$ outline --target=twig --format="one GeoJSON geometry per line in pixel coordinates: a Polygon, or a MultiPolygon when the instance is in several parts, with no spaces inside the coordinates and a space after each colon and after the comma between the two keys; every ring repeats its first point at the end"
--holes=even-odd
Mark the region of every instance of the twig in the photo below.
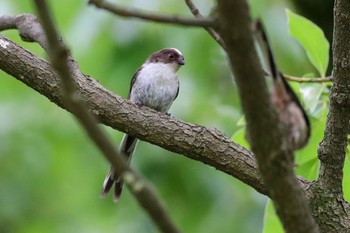
{"type": "Polygon", "coordinates": [[[283,74],[283,76],[287,79],[285,80],[292,81],[301,83],[303,82],[314,83],[331,82],[333,81],[333,77],[331,76],[323,78],[312,78],[298,77],[286,74],[283,74]]]}
{"type": "Polygon", "coordinates": [[[46,51],[48,50],[48,46],[46,38],[41,26],[39,22],[38,21],[37,17],[31,14],[18,14],[20,15],[10,16],[0,16],[0,31],[4,30],[13,29],[17,29],[22,40],[29,42],[36,42],[46,51]]]}
{"type": "MultiPolygon", "coordinates": [[[[212,27],[206,27],[208,26],[204,27],[204,28],[217,43],[225,50],[226,50],[225,44],[220,36],[212,27]]],[[[204,17],[203,16],[200,12],[199,10],[192,1],[193,0],[185,0],[186,3],[188,7],[194,16],[200,19],[204,17]]]]}
{"type": "Polygon", "coordinates": [[[137,9],[129,8],[122,7],[108,2],[103,0],[89,0],[89,4],[95,5],[97,8],[104,9],[117,15],[124,17],[130,17],[135,18],[162,23],[166,23],[186,26],[205,27],[209,27],[214,26],[215,22],[209,18],[200,18],[202,19],[194,18],[196,19],[180,17],[175,15],[167,15],[152,13],[145,12],[137,9]]]}
{"type": "Polygon", "coordinates": [[[61,76],[63,88],[68,106],[72,112],[76,117],[88,134],[90,138],[112,164],[117,174],[122,176],[127,186],[131,192],[139,202],[139,203],[148,213],[154,222],[162,232],[166,233],[170,232],[175,233],[179,232],[167,213],[163,205],[149,185],[127,165],[126,161],[119,155],[112,144],[102,130],[98,127],[94,118],[87,110],[82,100],[78,94],[76,87],[73,81],[73,76],[68,61],[68,49],[60,43],[58,31],[56,30],[47,5],[45,0],[34,0],[39,13],[43,28],[47,37],[50,60],[53,66],[61,76]]]}

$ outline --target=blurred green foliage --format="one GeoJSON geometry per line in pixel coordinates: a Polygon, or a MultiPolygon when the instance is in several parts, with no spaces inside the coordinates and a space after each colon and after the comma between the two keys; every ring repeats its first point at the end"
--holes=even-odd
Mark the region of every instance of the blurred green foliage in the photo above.
{"type": "MultiPolygon", "coordinates": [[[[110,196],[105,199],[99,199],[99,192],[109,165],[86,137],[70,114],[51,103],[47,99],[1,71],[0,72],[0,233],[75,232],[115,232],[122,233],[145,232],[158,232],[151,222],[126,189],[117,205],[113,203],[110,196]]],[[[237,123],[242,117],[236,88],[225,55],[218,45],[201,29],[150,23],[116,17],[106,12],[87,5],[85,1],[60,0],[50,2],[58,26],[74,57],[79,63],[81,70],[95,78],[103,85],[119,95],[126,97],[132,75],[149,54],[164,47],[176,47],[182,51],[187,63],[179,72],[181,86],[179,96],[170,110],[173,116],[186,121],[217,128],[229,136],[238,133],[243,141],[242,126],[237,123]]],[[[139,143],[132,165],[153,183],[176,222],[184,232],[238,232],[243,233],[262,232],[265,198],[246,185],[206,165],[169,152],[148,143],[139,143]]],[[[302,49],[289,35],[284,7],[292,7],[288,1],[250,0],[251,11],[254,16],[261,16],[266,24],[278,64],[284,72],[298,76],[307,73],[316,73],[302,49]]],[[[185,5],[173,0],[137,0],[127,2],[113,1],[144,9],[192,16],[185,5]]],[[[318,143],[323,134],[327,105],[326,101],[317,102],[312,120],[313,127],[313,138],[304,153],[315,157],[318,143]]],[[[35,12],[31,1],[20,1],[2,0],[0,4],[0,15],[11,15],[26,12],[35,12]]],[[[45,59],[45,54],[37,44],[21,42],[16,30],[0,32],[45,59]]],[[[197,4],[204,15],[210,12],[213,1],[204,1],[197,4]]],[[[107,132],[115,141],[117,146],[123,134],[106,127],[107,132]]],[[[320,94],[316,101],[326,97],[320,94]]]]}
{"type": "Polygon", "coordinates": [[[309,60],[314,65],[318,72],[321,77],[325,77],[329,59],[329,43],[326,38],[321,28],[306,18],[296,14],[289,10],[285,10],[288,18],[288,22],[290,33],[294,38],[296,38],[301,45],[305,50],[309,60]]]}

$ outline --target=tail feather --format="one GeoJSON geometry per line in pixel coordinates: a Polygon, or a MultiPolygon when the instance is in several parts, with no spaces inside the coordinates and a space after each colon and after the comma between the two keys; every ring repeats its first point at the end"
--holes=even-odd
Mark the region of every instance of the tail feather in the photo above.
{"type": "Polygon", "coordinates": [[[271,72],[271,76],[275,81],[280,78],[279,76],[279,72],[271,50],[271,46],[270,45],[262,23],[260,20],[257,20],[256,24],[256,28],[259,34],[260,38],[259,43],[260,41],[260,47],[264,49],[263,53],[267,55],[268,64],[270,72],[271,72]]]}
{"type": "Polygon", "coordinates": [[[110,190],[114,183],[114,173],[112,168],[111,168],[106,177],[103,183],[103,187],[100,194],[101,197],[105,197],[110,190]]]}
{"type": "Polygon", "coordinates": [[[113,201],[116,202],[119,200],[122,190],[123,186],[123,181],[121,180],[117,180],[115,183],[114,192],[113,201]]]}
{"type": "MultiPolygon", "coordinates": [[[[123,183],[121,179],[115,175],[115,173],[113,168],[112,166],[106,177],[103,184],[102,190],[100,195],[101,197],[105,197],[112,187],[114,183],[115,185],[114,191],[114,195],[113,199],[115,202],[119,200],[122,190],[123,183]]],[[[131,159],[137,143],[138,139],[134,137],[125,134],[122,140],[120,148],[120,153],[125,156],[129,164],[130,164],[131,159]]]]}

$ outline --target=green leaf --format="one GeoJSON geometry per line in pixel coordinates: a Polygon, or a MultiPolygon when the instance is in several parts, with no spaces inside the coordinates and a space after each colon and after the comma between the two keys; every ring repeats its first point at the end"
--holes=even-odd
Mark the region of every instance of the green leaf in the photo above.
{"type": "Polygon", "coordinates": [[[246,121],[244,115],[242,115],[238,121],[237,124],[237,126],[246,126],[246,121]]]}
{"type": "Polygon", "coordinates": [[[345,160],[344,168],[343,187],[343,191],[345,199],[345,200],[349,202],[350,200],[350,159],[348,155],[345,160]]]}
{"type": "Polygon", "coordinates": [[[313,180],[317,178],[319,167],[319,161],[315,155],[315,158],[312,159],[300,165],[295,169],[297,174],[300,175],[309,180],[313,180]]]}
{"type": "Polygon", "coordinates": [[[317,107],[320,103],[320,97],[327,87],[328,86],[324,83],[321,84],[317,83],[304,83],[300,85],[300,92],[302,93],[304,102],[306,103],[306,106],[305,107],[310,114],[313,115],[317,109],[317,107]]]}
{"type": "Polygon", "coordinates": [[[308,58],[310,61],[318,71],[321,76],[325,77],[328,64],[329,60],[329,43],[325,37],[323,31],[315,24],[309,20],[290,11],[291,10],[286,9],[290,34],[299,42],[306,51],[308,58]]]}
{"type": "Polygon", "coordinates": [[[234,141],[234,142],[239,144],[244,147],[249,149],[250,147],[250,146],[247,140],[246,139],[246,135],[245,137],[246,131],[244,126],[243,128],[242,128],[238,130],[232,135],[231,140],[234,141]]]}
{"type": "Polygon", "coordinates": [[[283,227],[277,215],[273,205],[272,201],[269,199],[266,204],[264,218],[264,226],[263,233],[284,233],[283,227]]]}
{"type": "Polygon", "coordinates": [[[317,178],[318,174],[319,166],[319,161],[317,157],[317,151],[319,143],[323,138],[324,134],[324,127],[326,123],[327,116],[328,110],[328,105],[324,105],[320,110],[321,114],[317,117],[310,117],[311,123],[311,134],[309,142],[307,146],[301,150],[296,151],[295,161],[296,165],[295,172],[300,175],[309,180],[313,180],[317,178]]]}

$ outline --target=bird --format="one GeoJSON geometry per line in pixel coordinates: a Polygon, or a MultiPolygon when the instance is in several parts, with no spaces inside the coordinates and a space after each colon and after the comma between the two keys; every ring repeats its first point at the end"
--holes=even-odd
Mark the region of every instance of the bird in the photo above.
{"type": "MultiPolygon", "coordinates": [[[[165,48],[151,54],[137,70],[131,80],[130,88],[128,96],[128,99],[139,107],[145,106],[166,114],[169,115],[168,111],[174,101],[177,97],[179,92],[179,81],[177,76],[177,72],[181,66],[185,64],[184,58],[181,52],[175,48],[165,48]]],[[[123,182],[121,178],[116,176],[114,169],[111,167],[103,183],[103,186],[101,192],[101,197],[105,197],[114,184],[114,192],[113,199],[116,203],[118,201],[122,192],[123,182]]],[[[138,139],[128,134],[124,134],[119,149],[121,155],[125,156],[129,164],[136,147],[138,139]]]]}
{"type": "Polygon", "coordinates": [[[272,78],[271,102],[275,107],[280,121],[288,131],[285,135],[284,146],[285,149],[293,151],[303,148],[308,142],[310,137],[311,131],[310,123],[308,117],[297,96],[286,80],[282,73],[278,70],[268,39],[261,21],[257,19],[256,25],[256,29],[258,33],[260,41],[260,46],[264,53],[265,51],[267,58],[267,62],[270,71],[269,74],[272,78]]]}

